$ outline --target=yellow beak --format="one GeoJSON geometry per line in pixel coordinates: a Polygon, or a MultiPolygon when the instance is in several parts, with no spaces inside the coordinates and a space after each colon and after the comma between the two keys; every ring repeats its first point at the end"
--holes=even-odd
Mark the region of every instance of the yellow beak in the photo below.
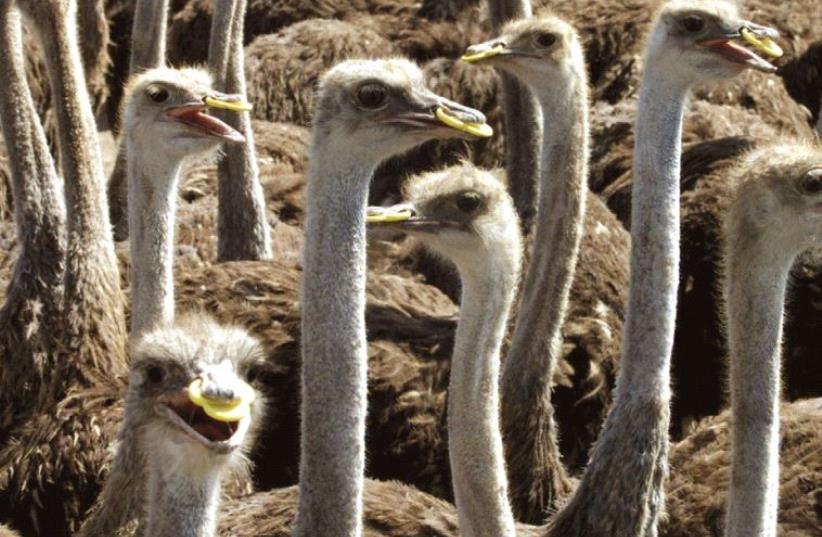
{"type": "Polygon", "coordinates": [[[758,36],[748,28],[741,28],[740,33],[741,37],[756,50],[772,58],[780,58],[783,54],[783,50],[770,38],[766,36],[760,37],[758,36]]]}
{"type": "Polygon", "coordinates": [[[249,103],[245,101],[226,101],[214,98],[215,97],[206,97],[205,100],[206,105],[212,108],[224,109],[236,112],[247,112],[252,110],[253,106],[249,103]]]}
{"type": "Polygon", "coordinates": [[[501,54],[504,50],[505,46],[501,44],[494,45],[496,46],[475,52],[471,52],[464,54],[461,58],[461,60],[468,63],[472,63],[501,54]]]}
{"type": "Polygon", "coordinates": [[[391,223],[398,222],[407,221],[413,216],[413,212],[409,209],[400,209],[389,207],[368,207],[366,215],[366,223],[371,224],[391,223]]]}
{"type": "Polygon", "coordinates": [[[486,138],[493,135],[493,128],[486,123],[465,122],[454,116],[449,114],[447,110],[441,107],[436,110],[435,114],[438,120],[447,126],[466,133],[479,137],[486,138]]]}
{"type": "Polygon", "coordinates": [[[223,422],[231,422],[238,421],[250,415],[251,411],[251,406],[257,396],[253,388],[245,382],[241,382],[238,392],[235,399],[231,401],[216,400],[210,399],[202,394],[202,378],[197,378],[188,386],[188,393],[190,401],[196,405],[202,407],[205,413],[210,417],[215,420],[223,422]]]}

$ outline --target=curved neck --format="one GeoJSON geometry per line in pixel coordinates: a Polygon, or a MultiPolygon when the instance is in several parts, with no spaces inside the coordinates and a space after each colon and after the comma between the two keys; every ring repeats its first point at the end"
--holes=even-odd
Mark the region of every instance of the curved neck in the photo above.
{"type": "Polygon", "coordinates": [[[146,530],[144,534],[153,537],[213,537],[215,533],[223,467],[179,451],[178,446],[171,446],[167,449],[163,449],[165,443],[161,441],[159,446],[151,446],[152,455],[146,489],[148,500],[145,513],[146,521],[146,530]]]}
{"type": "Polygon", "coordinates": [[[563,535],[572,528],[588,527],[591,533],[644,537],[655,536],[662,505],[662,486],[667,464],[670,387],[669,373],[676,311],[679,256],[679,178],[682,121],[688,88],[687,83],[669,78],[666,64],[648,58],[641,88],[637,120],[632,207],[631,272],[629,303],[614,401],[590,458],[589,464],[572,499],[552,522],[552,535],[563,535]],[[613,503],[614,484],[619,484],[619,502],[613,503]],[[605,512],[599,506],[611,506],[605,512]]]}
{"type": "Polygon", "coordinates": [[[177,186],[182,162],[178,159],[158,156],[156,150],[129,136],[127,140],[128,151],[129,211],[129,229],[132,266],[131,284],[132,300],[131,337],[135,336],[153,327],[173,322],[174,316],[173,253],[174,243],[174,230],[177,186]]]}
{"type": "MultiPolygon", "coordinates": [[[[255,153],[254,137],[249,113],[219,112],[218,116],[245,136],[245,144],[230,144],[224,148],[225,155],[218,164],[218,260],[223,261],[272,259],[270,232],[266,211],[265,197],[259,179],[259,171],[255,153]]],[[[209,66],[214,77],[215,89],[229,93],[246,95],[243,40],[246,0],[216,0],[209,49],[209,66]]]]}
{"type": "Polygon", "coordinates": [[[726,297],[730,360],[730,380],[732,415],[732,471],[725,536],[731,537],[776,535],[779,471],[780,346],[782,335],[783,307],[787,280],[793,257],[774,250],[775,241],[735,221],[730,231],[726,267],[726,297]]]}
{"type": "Polygon", "coordinates": [[[0,5],[1,24],[0,35],[0,76],[6,88],[0,93],[0,119],[9,157],[17,234],[22,249],[17,263],[26,263],[25,278],[31,282],[38,282],[53,293],[50,297],[40,297],[45,307],[61,302],[58,294],[61,290],[63,274],[65,208],[60,190],[61,186],[48,146],[44,131],[38,119],[26,79],[23,54],[20,18],[18,12],[7,1],[0,5]]]}
{"type": "Polygon", "coordinates": [[[359,163],[343,151],[334,151],[326,138],[316,133],[312,144],[307,196],[307,215],[305,230],[302,324],[302,421],[299,506],[296,535],[303,537],[326,535],[353,537],[362,534],[361,514],[365,447],[365,420],[367,408],[367,356],[364,314],[365,303],[366,253],[364,214],[367,202],[368,188],[376,163],[359,163]]]}
{"type": "Polygon", "coordinates": [[[140,71],[165,65],[166,59],[166,43],[168,0],[137,0],[132,29],[132,38],[129,69],[130,75],[140,71]]]}
{"type": "Polygon", "coordinates": [[[503,368],[503,400],[502,413],[512,485],[512,502],[519,517],[533,523],[541,522],[546,508],[552,507],[571,489],[560,455],[550,397],[552,380],[561,345],[561,334],[583,231],[589,146],[587,81],[584,72],[572,76],[566,88],[538,91],[537,96],[542,108],[544,131],[538,210],[530,262],[521,293],[521,302],[511,343],[503,368]],[[539,414],[538,427],[522,427],[523,413],[539,414]],[[533,510],[533,490],[543,490],[540,509],[533,510]],[[537,462],[546,465],[545,471],[533,471],[537,462]]]}
{"type": "Polygon", "coordinates": [[[450,379],[448,413],[449,449],[455,499],[459,520],[460,534],[466,537],[492,535],[498,537],[515,536],[514,517],[508,501],[504,454],[499,425],[499,397],[498,380],[500,349],[518,274],[508,266],[500,270],[489,269],[472,275],[463,274],[463,287],[459,325],[456,332],[450,379]]]}

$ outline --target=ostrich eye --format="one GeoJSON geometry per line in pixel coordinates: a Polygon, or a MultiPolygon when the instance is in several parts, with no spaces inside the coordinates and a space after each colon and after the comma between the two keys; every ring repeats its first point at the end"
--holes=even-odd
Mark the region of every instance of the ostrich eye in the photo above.
{"type": "Polygon", "coordinates": [[[156,103],[162,103],[166,101],[169,96],[169,92],[165,89],[161,87],[157,86],[150,86],[147,90],[147,94],[152,101],[156,103]]]}
{"type": "Polygon", "coordinates": [[[817,194],[822,192],[822,168],[817,168],[806,173],[800,181],[800,186],[803,192],[807,194],[817,194]]]}
{"type": "Polygon", "coordinates": [[[386,87],[381,84],[373,83],[368,83],[361,86],[357,92],[357,99],[360,105],[366,109],[375,110],[383,107],[386,103],[388,93],[386,87]]]}
{"type": "Polygon", "coordinates": [[[541,48],[548,48],[552,46],[556,41],[556,35],[551,33],[540,33],[535,35],[534,41],[537,46],[541,48]]]}
{"type": "Polygon", "coordinates": [[[160,383],[164,378],[164,371],[162,367],[158,366],[151,366],[146,369],[146,377],[151,383],[156,384],[160,383]]]}
{"type": "Polygon", "coordinates": [[[690,15],[682,19],[681,24],[684,29],[688,32],[692,33],[696,33],[702,31],[705,26],[705,22],[703,18],[699,16],[695,15],[690,15]]]}
{"type": "Polygon", "coordinates": [[[481,198],[479,194],[475,192],[467,192],[462,194],[457,198],[456,203],[458,209],[465,213],[473,213],[479,206],[481,202],[481,198]]]}

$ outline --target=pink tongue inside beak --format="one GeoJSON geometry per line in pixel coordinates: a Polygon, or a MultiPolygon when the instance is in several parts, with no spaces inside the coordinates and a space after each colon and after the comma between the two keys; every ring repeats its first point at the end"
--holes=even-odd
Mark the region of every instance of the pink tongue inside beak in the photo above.
{"type": "Polygon", "coordinates": [[[703,46],[714,50],[733,61],[751,66],[760,70],[771,71],[777,70],[771,63],[739,44],[729,39],[717,39],[699,43],[703,46]]]}
{"type": "Polygon", "coordinates": [[[209,134],[235,142],[243,142],[244,138],[241,134],[230,126],[215,117],[205,113],[205,107],[199,107],[189,106],[175,108],[168,110],[166,114],[190,126],[195,127],[209,134]]]}

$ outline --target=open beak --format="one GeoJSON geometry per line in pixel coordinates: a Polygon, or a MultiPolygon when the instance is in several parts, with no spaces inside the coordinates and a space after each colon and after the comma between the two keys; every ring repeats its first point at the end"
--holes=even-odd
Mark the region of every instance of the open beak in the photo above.
{"type": "Polygon", "coordinates": [[[232,384],[231,398],[213,396],[204,386],[205,380],[199,376],[185,389],[158,398],[157,411],[193,439],[209,448],[222,453],[227,453],[237,448],[241,443],[250,426],[252,407],[256,394],[251,386],[240,380],[232,384]]]}
{"type": "Polygon", "coordinates": [[[381,121],[385,123],[398,124],[420,129],[427,128],[445,128],[455,134],[465,134],[469,137],[480,138],[487,138],[493,135],[493,129],[486,121],[486,117],[479,111],[452,101],[427,91],[415,90],[414,100],[420,103],[419,109],[415,111],[393,115],[381,121]]]}
{"type": "Polygon", "coordinates": [[[194,102],[165,109],[166,116],[173,120],[183,123],[209,136],[213,136],[232,143],[242,143],[246,140],[240,132],[218,118],[208,113],[209,108],[229,110],[235,112],[241,112],[251,110],[251,105],[238,96],[217,94],[205,97],[202,102],[194,102]]]}
{"type": "Polygon", "coordinates": [[[371,206],[367,208],[366,221],[369,226],[389,227],[406,232],[436,232],[447,223],[429,218],[417,211],[413,204],[409,203],[402,203],[388,207],[371,206]]]}
{"type": "Polygon", "coordinates": [[[773,73],[778,69],[768,60],[777,59],[783,55],[783,51],[774,40],[780,35],[775,29],[763,26],[744,20],[737,31],[729,32],[719,37],[707,39],[699,42],[700,46],[711,49],[729,60],[764,72],[773,73]]]}

